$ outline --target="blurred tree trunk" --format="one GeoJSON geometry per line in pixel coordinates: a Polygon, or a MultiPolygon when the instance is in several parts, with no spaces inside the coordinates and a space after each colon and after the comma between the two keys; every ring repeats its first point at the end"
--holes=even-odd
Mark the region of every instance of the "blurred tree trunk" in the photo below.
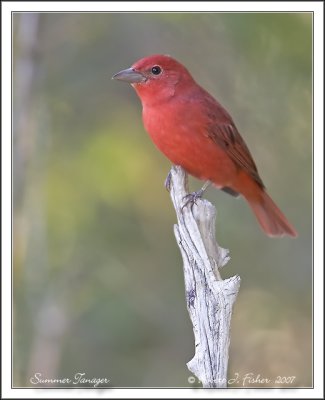
{"type": "Polygon", "coordinates": [[[33,153],[33,148],[35,144],[35,131],[31,125],[33,122],[31,118],[33,98],[33,87],[36,79],[37,65],[36,58],[38,43],[39,21],[40,16],[36,13],[23,13],[14,17],[18,19],[17,32],[15,37],[16,53],[14,68],[13,92],[14,104],[13,133],[13,152],[14,162],[13,166],[14,178],[13,182],[14,186],[14,205],[19,207],[23,201],[26,181],[26,176],[33,153]]]}
{"type": "Polygon", "coordinates": [[[14,346],[14,385],[30,385],[29,379],[37,372],[50,378],[56,378],[60,359],[63,334],[66,328],[65,308],[62,300],[58,303],[52,293],[49,271],[47,230],[44,206],[44,173],[46,164],[46,145],[49,129],[49,115],[46,98],[42,97],[39,89],[42,83],[43,72],[39,57],[41,13],[21,13],[14,15],[14,51],[13,82],[13,224],[14,322],[15,327],[14,346]],[[33,319],[34,325],[30,331],[28,317],[32,313],[38,316],[33,319]],[[27,348],[29,353],[26,359],[23,363],[21,355],[27,348]],[[30,344],[26,346],[26,338],[30,344]]]}

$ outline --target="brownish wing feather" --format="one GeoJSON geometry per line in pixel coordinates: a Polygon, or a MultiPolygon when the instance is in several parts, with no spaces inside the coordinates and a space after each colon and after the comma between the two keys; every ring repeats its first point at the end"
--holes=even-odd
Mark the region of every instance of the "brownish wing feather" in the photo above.
{"type": "Polygon", "coordinates": [[[249,150],[247,146],[239,133],[237,129],[234,124],[228,123],[213,123],[208,129],[208,137],[212,139],[218,145],[223,148],[230,157],[238,166],[242,168],[264,189],[264,185],[258,173],[257,168],[249,150]]]}

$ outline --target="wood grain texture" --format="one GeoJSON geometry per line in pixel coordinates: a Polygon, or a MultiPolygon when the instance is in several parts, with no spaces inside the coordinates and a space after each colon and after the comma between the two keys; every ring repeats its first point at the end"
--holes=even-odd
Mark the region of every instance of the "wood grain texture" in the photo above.
{"type": "Polygon", "coordinates": [[[229,251],[219,246],[215,237],[216,208],[205,199],[198,199],[194,205],[189,204],[184,207],[184,198],[188,194],[187,175],[181,167],[175,165],[170,172],[169,188],[171,197],[177,216],[177,223],[174,227],[175,236],[182,255],[184,272],[186,298],[187,308],[192,322],[195,339],[195,355],[187,364],[188,368],[198,379],[204,387],[219,388],[227,387],[227,371],[229,354],[230,334],[230,325],[233,305],[236,299],[240,285],[240,277],[237,275],[228,279],[222,280],[219,270],[230,260],[229,251]]]}

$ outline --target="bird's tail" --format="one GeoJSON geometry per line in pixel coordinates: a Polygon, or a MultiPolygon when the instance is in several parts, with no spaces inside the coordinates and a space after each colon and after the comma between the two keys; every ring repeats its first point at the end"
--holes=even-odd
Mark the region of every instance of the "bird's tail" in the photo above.
{"type": "Polygon", "coordinates": [[[275,237],[279,237],[287,235],[292,237],[296,237],[297,233],[293,226],[290,224],[284,215],[265,191],[262,191],[259,201],[254,201],[248,200],[249,204],[253,211],[257,219],[263,230],[268,236],[275,237]]]}

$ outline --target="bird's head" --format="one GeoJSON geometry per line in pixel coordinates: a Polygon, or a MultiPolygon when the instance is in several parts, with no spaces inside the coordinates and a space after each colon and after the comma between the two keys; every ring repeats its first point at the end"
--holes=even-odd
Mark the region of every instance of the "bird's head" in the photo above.
{"type": "Polygon", "coordinates": [[[187,69],[180,63],[168,55],[153,55],[148,57],[140,59],[129,68],[121,71],[114,75],[112,79],[128,82],[133,86],[140,98],[145,105],[151,105],[156,102],[160,102],[167,100],[175,95],[179,89],[190,86],[189,84],[193,82],[193,79],[187,69]]]}

